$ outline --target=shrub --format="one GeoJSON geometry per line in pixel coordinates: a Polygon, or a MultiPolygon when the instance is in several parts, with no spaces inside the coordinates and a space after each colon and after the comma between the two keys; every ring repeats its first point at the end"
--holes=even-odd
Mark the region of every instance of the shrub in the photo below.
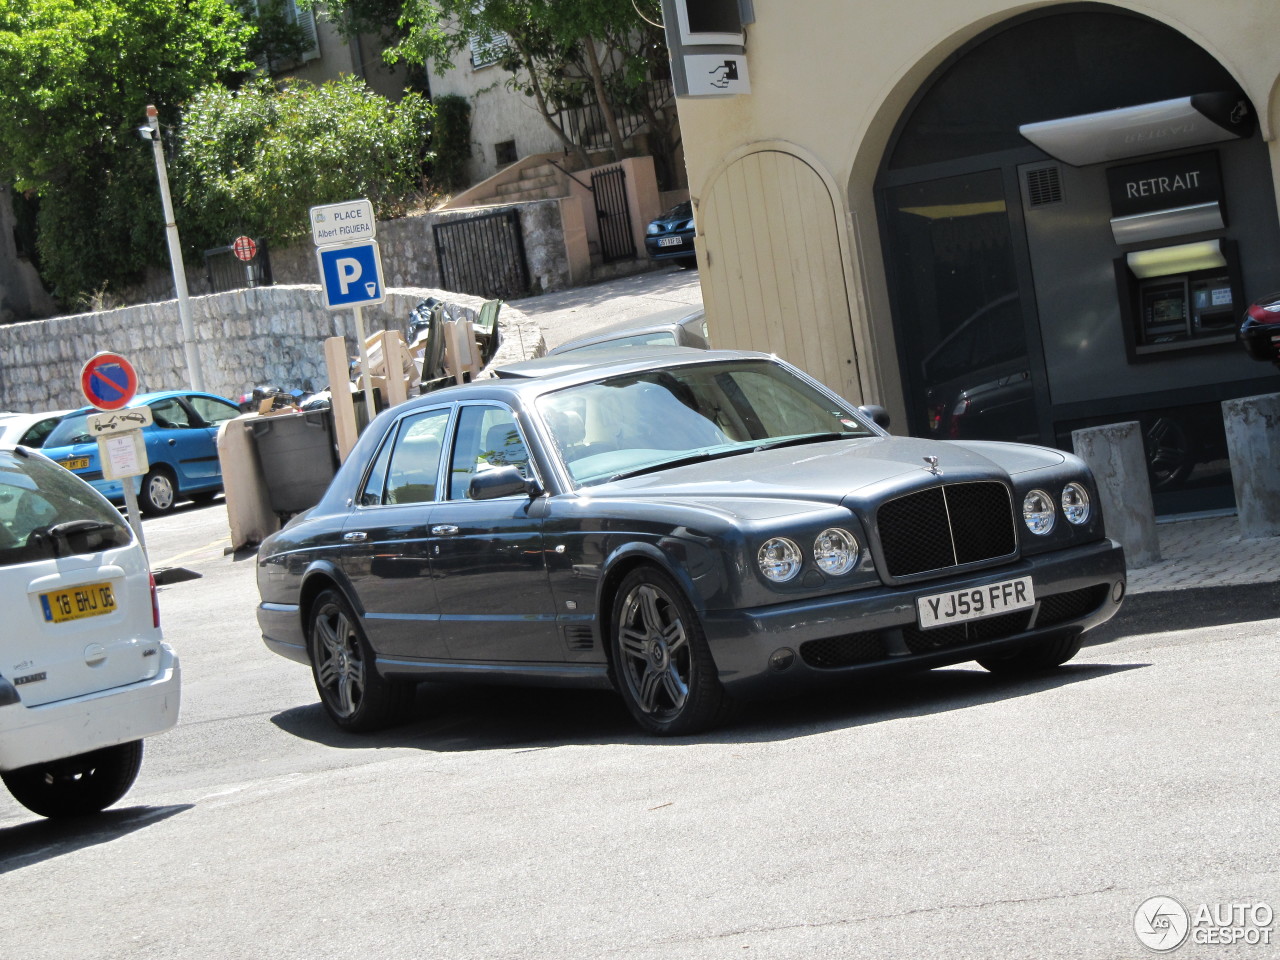
{"type": "Polygon", "coordinates": [[[356,78],[346,77],[319,85],[289,80],[278,88],[265,80],[254,81],[234,92],[217,85],[201,90],[184,112],[179,133],[180,151],[174,175],[180,186],[184,242],[194,250],[227,244],[242,233],[278,244],[309,233],[308,207],[368,197],[380,218],[399,213],[420,187],[425,144],[433,108],[414,92],[395,103],[370,91],[356,78]]]}
{"type": "Polygon", "coordinates": [[[470,137],[470,105],[464,97],[448,94],[435,98],[436,117],[431,130],[431,146],[434,156],[430,176],[431,183],[442,192],[451,193],[466,185],[468,181],[467,168],[471,150],[470,137]]]}

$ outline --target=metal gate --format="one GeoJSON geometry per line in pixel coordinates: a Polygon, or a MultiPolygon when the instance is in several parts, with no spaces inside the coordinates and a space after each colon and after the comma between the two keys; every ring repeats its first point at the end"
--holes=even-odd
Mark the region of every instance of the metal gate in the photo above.
{"type": "Polygon", "coordinates": [[[599,230],[601,258],[606,263],[635,257],[636,251],[625,185],[625,170],[620,166],[591,174],[591,184],[599,230]]]}
{"type": "Polygon", "coordinates": [[[442,289],[492,299],[516,299],[529,293],[530,282],[520,219],[515,209],[432,224],[442,289]]]}
{"type": "Polygon", "coordinates": [[[234,245],[206,250],[204,254],[206,273],[211,293],[218,293],[236,289],[249,288],[272,285],[273,281],[266,241],[259,238],[256,242],[257,249],[255,256],[247,262],[237,258],[234,252],[234,245]]]}

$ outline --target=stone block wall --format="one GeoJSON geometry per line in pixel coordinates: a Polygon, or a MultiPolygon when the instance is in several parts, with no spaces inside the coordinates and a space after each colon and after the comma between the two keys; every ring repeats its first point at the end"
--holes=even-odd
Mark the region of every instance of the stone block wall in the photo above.
{"type": "MultiPolygon", "coordinates": [[[[79,380],[81,366],[94,354],[104,349],[124,355],[138,371],[139,392],[185,388],[189,383],[176,299],[117,309],[0,326],[0,410],[35,412],[84,406],[79,380]]],[[[206,390],[234,399],[258,383],[321,390],[327,383],[323,343],[330,336],[346,336],[352,357],[357,353],[352,310],[325,310],[319,285],[278,285],[190,298],[190,302],[206,390]]],[[[383,328],[404,331],[412,308],[431,295],[452,305],[456,314],[473,320],[484,300],[433,288],[388,289],[385,303],[363,310],[366,335],[383,328]]],[[[546,350],[538,323],[504,304],[498,320],[504,340],[495,365],[537,355],[546,350]]]]}

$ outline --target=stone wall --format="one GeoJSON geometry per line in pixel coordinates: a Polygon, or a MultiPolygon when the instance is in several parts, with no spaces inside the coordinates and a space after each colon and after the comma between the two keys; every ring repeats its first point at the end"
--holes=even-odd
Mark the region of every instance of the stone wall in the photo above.
{"type": "MultiPolygon", "coordinates": [[[[189,384],[176,299],[117,309],[0,326],[0,410],[34,412],[83,406],[79,375],[84,362],[105,349],[125,356],[139,373],[139,392],[184,388],[189,384]]],[[[327,385],[323,343],[328,336],[346,336],[352,356],[356,354],[353,312],[325,310],[319,285],[280,285],[195,297],[190,300],[206,390],[232,399],[259,383],[318,389],[327,385]]],[[[381,329],[405,330],[409,313],[422,299],[433,296],[454,306],[455,314],[473,319],[484,300],[434,289],[414,288],[388,289],[385,303],[363,310],[366,335],[381,329]]],[[[534,320],[505,305],[498,316],[503,340],[495,365],[539,355],[545,348],[540,329],[534,320]]]]}
{"type": "MultiPolygon", "coordinates": [[[[439,211],[378,222],[376,234],[386,286],[390,288],[438,288],[441,284],[432,225],[510,208],[519,211],[532,294],[569,288],[582,279],[573,277],[566,245],[560,199],[552,199],[500,206],[439,211]]],[[[318,284],[319,276],[315,248],[309,237],[297,243],[269,250],[273,279],[277,285],[318,284]]],[[[171,272],[152,266],[143,282],[117,293],[125,303],[146,303],[174,296],[171,272]]],[[[189,292],[194,296],[211,292],[202,257],[186,263],[189,292]]]]}

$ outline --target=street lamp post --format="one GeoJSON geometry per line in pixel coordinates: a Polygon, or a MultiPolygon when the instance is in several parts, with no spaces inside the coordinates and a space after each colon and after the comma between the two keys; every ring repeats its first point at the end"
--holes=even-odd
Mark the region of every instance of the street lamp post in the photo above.
{"type": "Polygon", "coordinates": [[[165,223],[166,235],[172,272],[178,303],[184,351],[191,388],[203,391],[205,387],[191,313],[185,270],[170,192],[160,132],[157,108],[153,104],[146,107],[147,124],[139,129],[139,134],[152,143],[165,223]]]}

